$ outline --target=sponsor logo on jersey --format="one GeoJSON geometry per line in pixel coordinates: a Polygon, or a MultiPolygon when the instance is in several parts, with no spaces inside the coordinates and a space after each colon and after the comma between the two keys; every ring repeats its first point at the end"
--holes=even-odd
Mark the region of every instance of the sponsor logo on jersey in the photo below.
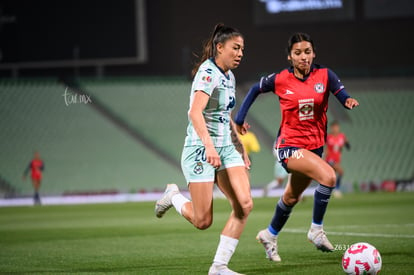
{"type": "Polygon", "coordinates": [[[193,170],[195,174],[199,175],[199,174],[203,173],[204,170],[202,162],[197,162],[195,168],[194,166],[194,170],[193,170]]]}
{"type": "Polygon", "coordinates": [[[310,99],[302,99],[298,101],[299,105],[299,120],[304,120],[313,119],[314,117],[314,99],[312,98],[310,99]]]}
{"type": "Polygon", "coordinates": [[[286,90],[286,94],[285,92],[286,95],[293,94],[295,93],[287,89],[286,90]]]}
{"type": "Polygon", "coordinates": [[[213,79],[209,76],[204,76],[203,75],[202,80],[206,82],[211,82],[212,80],[213,79]]]}
{"type": "Polygon", "coordinates": [[[315,84],[314,88],[315,92],[319,93],[323,93],[325,89],[324,85],[322,83],[318,83],[316,84],[315,84]]]}
{"type": "Polygon", "coordinates": [[[232,89],[234,88],[232,84],[230,84],[232,83],[223,78],[221,82],[221,85],[226,88],[232,89]]]}
{"type": "Polygon", "coordinates": [[[208,68],[204,71],[207,72],[209,74],[213,73],[212,72],[212,69],[210,68],[208,68]]]}
{"type": "Polygon", "coordinates": [[[221,115],[218,119],[220,123],[228,123],[231,121],[227,118],[222,116],[221,115]]]}
{"type": "Polygon", "coordinates": [[[229,103],[226,108],[227,111],[233,109],[236,104],[236,101],[234,96],[229,96],[229,103]]]}

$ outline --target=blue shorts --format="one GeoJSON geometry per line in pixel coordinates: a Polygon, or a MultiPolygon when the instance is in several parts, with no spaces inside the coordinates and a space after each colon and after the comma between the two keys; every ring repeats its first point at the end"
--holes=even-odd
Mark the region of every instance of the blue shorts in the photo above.
{"type": "Polygon", "coordinates": [[[216,147],[217,152],[220,157],[222,165],[220,168],[216,169],[210,164],[206,161],[205,148],[204,146],[188,146],[184,147],[182,154],[181,161],[181,165],[184,176],[186,178],[187,184],[191,182],[193,183],[200,182],[215,182],[216,171],[222,170],[228,168],[240,166],[245,166],[245,164],[240,153],[235,149],[234,145],[230,145],[228,146],[220,147],[216,147]]]}
{"type": "MultiPolygon", "coordinates": [[[[274,148],[274,154],[285,170],[289,173],[291,173],[290,172],[287,167],[287,160],[292,157],[296,158],[300,158],[304,156],[298,151],[303,148],[301,148],[292,146],[287,146],[289,147],[278,148],[274,148]]],[[[324,147],[323,146],[319,147],[319,148],[311,150],[310,151],[316,154],[320,157],[322,157],[324,147]]]]}

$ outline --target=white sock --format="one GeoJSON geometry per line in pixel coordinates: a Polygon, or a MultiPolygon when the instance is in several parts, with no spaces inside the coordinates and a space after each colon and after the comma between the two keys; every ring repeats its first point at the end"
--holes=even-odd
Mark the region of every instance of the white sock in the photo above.
{"type": "Polygon", "coordinates": [[[321,223],[321,225],[313,223],[311,223],[311,229],[318,230],[323,230],[323,226],[321,223]]]}
{"type": "Polygon", "coordinates": [[[190,201],[190,200],[185,197],[180,193],[178,193],[172,197],[172,203],[177,212],[181,215],[182,215],[182,213],[181,211],[184,204],[190,201]]]}
{"type": "Polygon", "coordinates": [[[214,259],[213,264],[217,266],[221,266],[223,265],[227,266],[235,250],[239,240],[229,237],[222,235],[220,235],[220,240],[214,259]]]}

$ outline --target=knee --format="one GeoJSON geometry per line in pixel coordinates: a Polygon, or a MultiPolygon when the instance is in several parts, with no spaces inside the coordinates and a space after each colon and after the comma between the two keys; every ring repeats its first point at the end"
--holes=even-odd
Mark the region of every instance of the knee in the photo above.
{"type": "Polygon", "coordinates": [[[300,196],[294,196],[284,195],[283,198],[283,203],[287,206],[292,207],[296,205],[300,200],[300,196]]]}
{"type": "Polygon", "coordinates": [[[234,212],[237,218],[242,219],[244,219],[248,217],[253,208],[253,201],[251,197],[250,197],[238,203],[237,207],[233,207],[234,212]]]}
{"type": "Polygon", "coordinates": [[[205,218],[197,219],[193,222],[193,224],[197,229],[204,230],[208,229],[212,224],[212,217],[203,217],[205,218]]]}
{"type": "Polygon", "coordinates": [[[329,169],[323,176],[321,182],[320,180],[320,184],[331,187],[335,187],[336,183],[336,174],[334,170],[335,169],[329,169]]]}
{"type": "Polygon", "coordinates": [[[248,197],[250,198],[246,200],[246,201],[242,203],[242,207],[244,216],[248,216],[252,210],[253,208],[253,201],[251,197],[248,197]]]}

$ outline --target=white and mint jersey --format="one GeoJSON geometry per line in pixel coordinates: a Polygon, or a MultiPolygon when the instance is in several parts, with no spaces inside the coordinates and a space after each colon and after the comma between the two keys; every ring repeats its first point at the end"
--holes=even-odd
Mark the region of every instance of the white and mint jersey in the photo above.
{"type": "MultiPolygon", "coordinates": [[[[232,144],[231,137],[231,128],[230,124],[231,118],[231,112],[235,105],[235,78],[232,72],[229,69],[227,77],[224,73],[214,62],[212,59],[206,59],[200,66],[192,84],[190,100],[190,108],[194,98],[195,91],[202,91],[210,96],[209,100],[203,112],[207,128],[215,147],[220,147],[227,146],[232,144]]],[[[190,120],[187,129],[187,134],[184,146],[203,145],[194,128],[190,120]]]]}

